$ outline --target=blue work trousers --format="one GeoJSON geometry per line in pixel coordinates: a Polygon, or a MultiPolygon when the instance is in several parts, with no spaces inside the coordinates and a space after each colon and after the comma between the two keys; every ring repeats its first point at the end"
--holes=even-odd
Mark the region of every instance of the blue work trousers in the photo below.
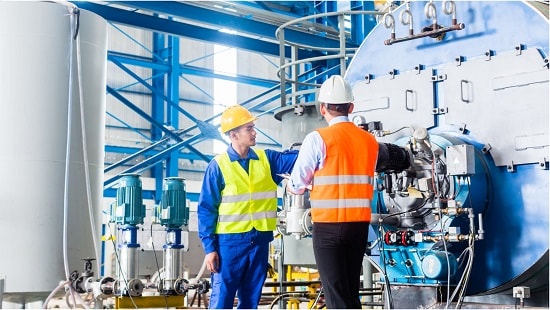
{"type": "Polygon", "coordinates": [[[217,273],[212,273],[211,278],[212,288],[209,308],[214,309],[233,309],[235,294],[237,294],[238,300],[237,309],[257,309],[261,296],[263,285],[266,279],[267,275],[269,248],[269,242],[259,242],[253,241],[248,244],[224,245],[219,246],[220,265],[217,273]]]}

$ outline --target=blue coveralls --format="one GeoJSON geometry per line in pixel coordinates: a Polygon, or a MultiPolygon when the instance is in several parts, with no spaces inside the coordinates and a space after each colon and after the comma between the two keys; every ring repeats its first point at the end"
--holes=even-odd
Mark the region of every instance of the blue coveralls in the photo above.
{"type": "MultiPolygon", "coordinates": [[[[264,282],[267,276],[267,269],[269,250],[269,243],[274,239],[272,231],[262,232],[254,229],[244,233],[220,234],[215,233],[218,216],[218,207],[221,201],[221,192],[226,185],[216,160],[212,160],[206,169],[198,204],[198,218],[199,236],[201,240],[206,254],[217,251],[220,259],[220,265],[217,273],[211,273],[211,291],[209,308],[216,309],[224,309],[233,308],[235,293],[239,300],[237,308],[242,309],[253,309],[258,307],[264,282]]],[[[281,152],[270,150],[265,150],[270,165],[272,179],[277,185],[283,180],[278,174],[290,174],[298,154],[297,150],[281,152]]],[[[248,174],[249,160],[260,160],[253,149],[249,150],[248,156],[244,159],[240,159],[238,155],[230,145],[227,150],[230,161],[238,161],[248,174]]]]}

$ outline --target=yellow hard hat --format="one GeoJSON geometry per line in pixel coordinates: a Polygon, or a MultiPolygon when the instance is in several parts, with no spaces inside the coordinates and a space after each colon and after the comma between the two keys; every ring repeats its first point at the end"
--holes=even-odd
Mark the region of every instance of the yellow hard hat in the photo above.
{"type": "Polygon", "coordinates": [[[250,122],[257,120],[257,117],[255,117],[245,108],[239,105],[234,105],[229,107],[222,113],[221,118],[221,129],[224,134],[231,130],[250,122]]]}

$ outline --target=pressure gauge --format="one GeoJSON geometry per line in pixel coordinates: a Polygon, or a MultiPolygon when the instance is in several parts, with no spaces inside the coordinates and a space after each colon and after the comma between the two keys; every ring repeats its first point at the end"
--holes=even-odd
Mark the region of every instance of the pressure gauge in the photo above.
{"type": "Polygon", "coordinates": [[[353,115],[352,122],[357,125],[365,124],[366,120],[365,117],[364,117],[360,115],[355,115],[354,117],[353,115]]]}

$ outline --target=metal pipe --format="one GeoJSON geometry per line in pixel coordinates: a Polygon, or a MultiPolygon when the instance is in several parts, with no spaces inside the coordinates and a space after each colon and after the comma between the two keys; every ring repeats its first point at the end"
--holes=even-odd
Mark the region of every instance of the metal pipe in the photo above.
{"type": "Polygon", "coordinates": [[[484,238],[483,218],[483,217],[482,213],[479,213],[478,216],[478,228],[479,226],[478,233],[478,240],[483,240],[484,238]]]}
{"type": "Polygon", "coordinates": [[[400,20],[403,25],[408,25],[409,27],[409,36],[414,35],[413,24],[413,18],[412,14],[410,10],[410,3],[407,2],[406,7],[406,9],[400,13],[400,20]]]}
{"type": "Polygon", "coordinates": [[[2,277],[4,276],[0,277],[0,308],[2,307],[2,303],[4,290],[4,277],[2,277]]]}
{"type": "Polygon", "coordinates": [[[386,28],[391,29],[391,33],[390,40],[394,40],[396,38],[395,31],[395,21],[393,15],[389,14],[391,13],[387,13],[383,15],[383,19],[384,25],[386,28]]]}
{"type": "Polygon", "coordinates": [[[452,15],[452,25],[456,25],[457,21],[456,14],[456,6],[454,2],[455,1],[451,1],[445,0],[444,2],[443,0],[442,6],[443,12],[448,15],[452,15]]]}
{"type": "Polygon", "coordinates": [[[119,261],[120,266],[118,276],[120,278],[125,282],[137,277],[139,264],[138,263],[138,252],[139,248],[135,247],[122,246],[120,250],[120,263],[119,261]]]}
{"type": "Polygon", "coordinates": [[[172,293],[176,291],[175,286],[176,281],[183,275],[183,248],[174,247],[176,248],[166,248],[164,251],[164,269],[165,267],[164,277],[160,281],[159,290],[164,294],[168,294],[172,293]]]}
{"type": "Polygon", "coordinates": [[[396,43],[407,41],[411,40],[428,36],[432,36],[436,37],[441,34],[452,31],[456,30],[460,30],[464,29],[465,25],[463,23],[459,23],[457,24],[452,26],[446,27],[441,28],[423,32],[420,34],[418,34],[406,37],[394,39],[389,39],[384,41],[385,46],[386,45],[390,45],[396,43]]]}
{"type": "MultiPolygon", "coordinates": [[[[318,298],[322,294],[320,290],[318,294],[314,294],[310,292],[306,291],[296,291],[294,292],[287,292],[277,295],[272,301],[270,305],[270,309],[274,307],[274,305],[285,297],[306,298],[309,300],[314,298],[318,298]]],[[[379,288],[375,289],[369,288],[362,288],[359,292],[359,296],[382,296],[382,290],[379,288]]],[[[370,302],[366,302],[361,305],[374,306],[383,306],[383,303],[370,302]]],[[[274,294],[266,292],[267,293],[262,293],[262,296],[266,295],[271,296],[274,294]]]]}
{"type": "Polygon", "coordinates": [[[339,52],[340,58],[340,76],[344,76],[346,71],[347,63],[345,55],[346,55],[346,39],[345,26],[345,22],[344,15],[338,15],[339,38],[340,40],[340,48],[339,52]]]}
{"type": "Polygon", "coordinates": [[[432,2],[434,1],[429,1],[431,2],[427,3],[424,9],[424,12],[427,18],[429,19],[433,19],[433,28],[434,30],[437,29],[437,11],[434,3],[432,2]]]}
{"type": "MultiPolygon", "coordinates": [[[[373,284],[372,276],[373,272],[373,268],[371,262],[365,259],[363,261],[363,284],[365,288],[372,288],[373,284]]],[[[370,302],[369,303],[373,301],[372,296],[367,296],[366,301],[366,302],[370,302]]]]}
{"type": "Polygon", "coordinates": [[[264,283],[264,287],[275,287],[280,286],[284,287],[301,286],[305,286],[317,284],[321,284],[321,281],[317,280],[313,281],[290,281],[270,282],[266,282],[264,283]]]}

